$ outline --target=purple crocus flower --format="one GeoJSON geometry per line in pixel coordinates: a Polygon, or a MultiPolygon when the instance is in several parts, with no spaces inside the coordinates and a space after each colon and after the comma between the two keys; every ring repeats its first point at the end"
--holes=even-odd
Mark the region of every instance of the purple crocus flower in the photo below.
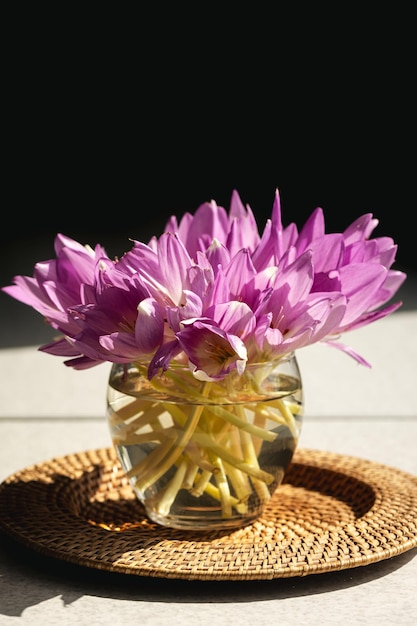
{"type": "Polygon", "coordinates": [[[180,220],[172,215],[162,236],[152,238],[147,244],[134,240],[132,248],[119,259],[111,260],[99,244],[93,250],[61,234],[55,238],[56,259],[36,264],[33,277],[15,276],[13,285],[3,287],[3,291],[38,311],[62,336],[57,341],[40,347],[42,351],[66,358],[65,364],[77,369],[84,369],[106,361],[124,363],[135,361],[147,364],[150,378],[169,368],[172,362],[188,364],[195,377],[204,380],[220,380],[234,369],[241,375],[247,364],[279,358],[321,340],[343,351],[365,365],[370,364],[337,339],[343,333],[381,319],[398,309],[402,303],[388,304],[406,278],[403,272],[392,270],[397,247],[390,237],[370,238],[379,221],[370,214],[361,215],[341,233],[326,233],[322,208],[316,208],[299,232],[294,222],[283,228],[279,192],[275,194],[271,215],[260,234],[251,207],[243,205],[237,191],[233,191],[229,212],[212,201],[199,206],[194,215],[186,212],[180,220]]]}

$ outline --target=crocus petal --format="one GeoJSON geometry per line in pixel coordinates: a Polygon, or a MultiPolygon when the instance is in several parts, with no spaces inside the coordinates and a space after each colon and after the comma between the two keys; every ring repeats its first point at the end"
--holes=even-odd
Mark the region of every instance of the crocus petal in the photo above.
{"type": "Polygon", "coordinates": [[[244,206],[237,191],[233,190],[229,213],[230,219],[230,228],[225,245],[233,257],[241,248],[247,248],[252,252],[255,250],[260,240],[257,224],[253,213],[249,205],[244,206]]]}
{"type": "Polygon", "coordinates": [[[318,206],[312,213],[307,220],[302,228],[298,237],[296,246],[300,254],[309,248],[314,240],[324,237],[325,229],[324,216],[322,208],[318,206]]]}
{"type": "Polygon", "coordinates": [[[342,343],[331,340],[326,341],[326,345],[328,345],[342,351],[354,359],[360,364],[366,367],[371,368],[371,364],[367,361],[360,355],[350,347],[342,343]]]}
{"type": "Polygon", "coordinates": [[[248,295],[246,292],[246,286],[250,283],[256,272],[250,257],[249,251],[246,248],[241,250],[233,257],[225,271],[225,276],[227,277],[231,293],[232,293],[235,298],[241,298],[245,300],[248,295]]]}
{"type": "Polygon", "coordinates": [[[394,297],[394,296],[398,290],[404,282],[406,278],[406,274],[404,272],[389,270],[385,280],[381,287],[375,295],[374,300],[372,304],[372,308],[376,308],[382,306],[394,297]]]}
{"type": "Polygon", "coordinates": [[[151,380],[160,370],[165,371],[168,369],[171,361],[173,359],[181,352],[181,348],[179,342],[175,339],[171,341],[164,343],[155,353],[150,362],[148,369],[148,378],[151,380]]]}
{"type": "Polygon", "coordinates": [[[230,301],[210,307],[207,311],[207,315],[215,321],[218,326],[230,334],[239,336],[243,341],[252,334],[256,325],[256,319],[250,307],[243,302],[235,301],[230,301]]]}
{"type": "Polygon", "coordinates": [[[376,295],[383,284],[387,276],[387,270],[383,266],[375,264],[354,264],[340,268],[341,291],[346,295],[348,304],[343,322],[344,325],[350,324],[363,313],[372,307],[376,295]]]}
{"type": "Polygon", "coordinates": [[[219,206],[214,201],[201,204],[197,209],[192,219],[187,225],[187,233],[183,227],[181,230],[181,237],[191,258],[195,258],[196,254],[198,250],[207,250],[214,238],[218,239],[221,243],[225,243],[229,227],[229,222],[227,213],[224,208],[219,206]]]}
{"type": "Polygon", "coordinates": [[[85,356],[80,357],[64,361],[64,365],[71,368],[75,370],[86,370],[106,362],[106,359],[100,359],[96,360],[85,356]]]}
{"type": "Polygon", "coordinates": [[[188,268],[192,265],[192,261],[184,245],[178,236],[167,233],[160,238],[158,248],[158,256],[160,267],[160,272],[162,276],[165,287],[169,286],[169,294],[173,304],[180,305],[183,301],[183,289],[188,285],[184,284],[184,279],[187,275],[188,268]]]}
{"type": "Polygon", "coordinates": [[[52,355],[65,357],[70,356],[77,356],[80,354],[70,341],[66,338],[60,338],[48,344],[45,344],[39,347],[39,351],[47,353],[52,355]]]}
{"type": "Polygon", "coordinates": [[[347,227],[343,233],[346,245],[348,245],[360,240],[364,240],[369,238],[379,222],[378,219],[374,219],[372,213],[368,213],[363,215],[358,218],[347,227]]]}
{"type": "Polygon", "coordinates": [[[247,359],[247,350],[243,341],[238,337],[227,333],[215,325],[196,320],[191,323],[184,324],[183,330],[176,335],[181,347],[187,355],[190,362],[194,367],[193,372],[196,377],[203,376],[205,380],[214,380],[222,378],[234,368],[240,373],[244,371],[247,359]]]}
{"type": "Polygon", "coordinates": [[[140,302],[137,308],[137,317],[135,327],[135,343],[139,351],[149,355],[152,352],[162,343],[164,331],[164,310],[156,300],[152,298],[146,298],[140,302]]]}
{"type": "Polygon", "coordinates": [[[378,310],[365,313],[359,317],[355,319],[352,323],[345,326],[340,327],[336,329],[336,334],[353,330],[357,329],[374,322],[387,316],[398,310],[402,305],[401,300],[391,305],[378,310]]]}
{"type": "Polygon", "coordinates": [[[310,291],[313,283],[314,273],[312,262],[312,255],[310,251],[306,251],[282,271],[277,273],[273,286],[274,291],[269,302],[270,306],[277,309],[276,305],[279,299],[286,306],[293,307],[305,298],[310,291]]]}
{"type": "Polygon", "coordinates": [[[186,299],[184,306],[178,307],[165,307],[165,313],[169,327],[175,333],[179,331],[183,321],[192,318],[199,318],[202,314],[202,302],[200,297],[191,291],[185,290],[184,295],[186,299]]]}
{"type": "Polygon", "coordinates": [[[118,332],[103,336],[99,338],[99,344],[103,349],[103,354],[106,354],[109,361],[121,363],[128,363],[137,360],[141,360],[145,357],[150,355],[144,355],[142,350],[139,349],[134,336],[129,333],[118,332]]]}

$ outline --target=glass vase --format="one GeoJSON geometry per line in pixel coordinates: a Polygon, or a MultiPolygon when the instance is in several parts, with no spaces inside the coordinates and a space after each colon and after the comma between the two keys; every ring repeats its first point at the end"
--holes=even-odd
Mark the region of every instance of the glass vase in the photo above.
{"type": "Polygon", "coordinates": [[[260,516],[264,506],[281,483],[295,451],[302,426],[303,404],[302,382],[295,354],[282,359],[248,366],[241,377],[235,371],[219,382],[203,382],[196,379],[188,368],[171,364],[169,370],[149,381],[147,377],[147,365],[138,363],[113,365],[110,373],[107,396],[107,417],[112,441],[123,468],[148,517],[157,524],[180,529],[227,529],[248,525],[260,516]]]}

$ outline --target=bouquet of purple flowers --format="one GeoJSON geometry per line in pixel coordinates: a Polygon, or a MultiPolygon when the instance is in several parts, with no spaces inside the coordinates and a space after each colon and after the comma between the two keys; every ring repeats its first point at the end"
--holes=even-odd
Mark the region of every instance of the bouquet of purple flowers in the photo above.
{"type": "Polygon", "coordinates": [[[194,214],[185,213],[180,220],[172,215],[159,239],[155,235],[147,244],[133,239],[131,250],[118,259],[110,259],[102,245],[85,246],[59,233],[55,240],[56,259],[37,263],[32,277],[16,275],[13,285],[3,287],[3,291],[38,311],[60,336],[55,342],[39,347],[42,351],[65,358],[65,364],[77,369],[89,368],[103,362],[124,363],[134,362],[147,363],[148,379],[168,370],[173,362],[189,366],[195,377],[201,380],[220,380],[232,370],[242,373],[247,364],[275,360],[320,340],[343,351],[368,367],[367,361],[338,340],[344,333],[376,321],[398,309],[402,303],[387,304],[406,278],[406,273],[391,269],[398,248],[390,237],[370,237],[378,222],[369,212],[358,218],[341,233],[326,233],[323,210],[316,208],[299,232],[294,222],[283,228],[279,194],[276,190],[271,216],[260,233],[251,207],[243,204],[238,193],[233,191],[229,213],[214,201],[203,203],[194,214]]]}

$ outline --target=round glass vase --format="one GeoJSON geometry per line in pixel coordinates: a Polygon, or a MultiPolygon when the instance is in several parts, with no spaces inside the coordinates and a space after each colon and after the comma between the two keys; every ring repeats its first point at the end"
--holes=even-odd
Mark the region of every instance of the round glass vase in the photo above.
{"type": "Polygon", "coordinates": [[[203,382],[196,379],[188,368],[171,364],[169,370],[149,381],[147,377],[147,365],[138,363],[113,365],[110,373],[107,396],[107,417],[112,441],[124,471],[149,518],[160,525],[182,529],[227,529],[248,525],[260,516],[264,506],[281,483],[295,451],[302,426],[303,404],[302,382],[296,356],[292,354],[280,360],[247,366],[242,377],[234,371],[221,381],[203,382]]]}

